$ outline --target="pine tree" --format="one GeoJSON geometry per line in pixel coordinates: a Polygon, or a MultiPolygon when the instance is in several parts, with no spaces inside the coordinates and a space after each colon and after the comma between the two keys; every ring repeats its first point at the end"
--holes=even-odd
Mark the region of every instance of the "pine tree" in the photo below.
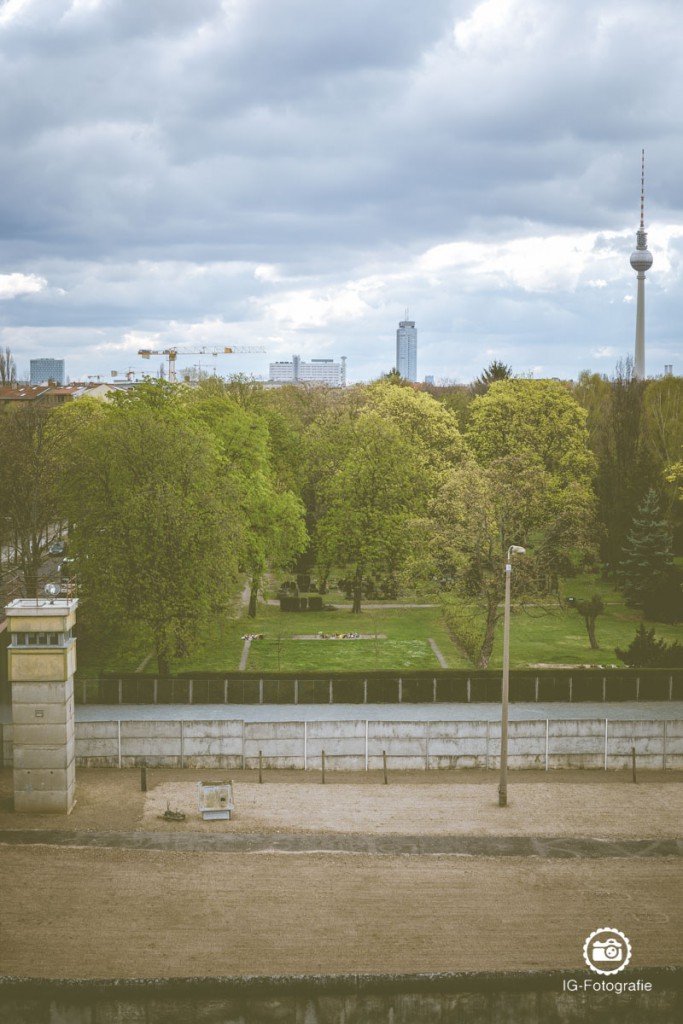
{"type": "Polygon", "coordinates": [[[677,667],[683,664],[683,647],[677,642],[668,645],[663,639],[655,638],[654,626],[648,630],[642,622],[636,632],[636,636],[625,650],[616,647],[616,656],[630,667],[677,667]]]}
{"type": "Polygon", "coordinates": [[[672,537],[670,527],[661,514],[658,497],[651,488],[637,510],[623,551],[624,555],[618,574],[618,584],[625,596],[628,604],[642,608],[649,617],[657,601],[657,593],[670,589],[670,581],[673,570],[672,560],[672,537]]]}
{"type": "Polygon", "coordinates": [[[493,360],[487,368],[471,383],[470,388],[473,395],[482,395],[486,393],[493,382],[504,380],[512,378],[512,368],[501,361],[497,360],[493,360]]]}

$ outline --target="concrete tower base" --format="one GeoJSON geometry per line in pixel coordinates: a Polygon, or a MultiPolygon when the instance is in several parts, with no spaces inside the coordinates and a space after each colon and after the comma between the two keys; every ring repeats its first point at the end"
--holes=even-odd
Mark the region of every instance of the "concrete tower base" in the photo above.
{"type": "Polygon", "coordinates": [[[12,689],[14,788],[14,811],[28,813],[70,813],[75,803],[75,745],[73,676],[76,666],[76,646],[71,631],[75,621],[76,600],[60,599],[33,601],[23,599],[12,602],[6,609],[11,640],[8,650],[9,677],[12,689]]]}

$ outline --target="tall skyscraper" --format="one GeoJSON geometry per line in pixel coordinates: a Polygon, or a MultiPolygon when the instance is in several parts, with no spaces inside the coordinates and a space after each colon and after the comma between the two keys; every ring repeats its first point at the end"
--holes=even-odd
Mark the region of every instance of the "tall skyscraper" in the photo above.
{"type": "Polygon", "coordinates": [[[46,383],[51,380],[61,385],[65,385],[65,363],[64,359],[43,358],[30,360],[30,384],[39,384],[46,383]]]}
{"type": "Polygon", "coordinates": [[[415,382],[417,378],[417,332],[414,321],[408,320],[408,312],[406,309],[406,319],[400,322],[396,336],[396,368],[401,377],[407,380],[415,382]]]}
{"type": "Polygon", "coordinates": [[[645,346],[644,297],[645,273],[652,266],[653,258],[647,247],[647,234],[644,229],[644,149],[641,160],[641,185],[640,226],[637,232],[637,241],[636,248],[630,258],[630,264],[637,274],[637,300],[635,346],[634,367],[634,378],[641,380],[645,378],[645,346]]]}

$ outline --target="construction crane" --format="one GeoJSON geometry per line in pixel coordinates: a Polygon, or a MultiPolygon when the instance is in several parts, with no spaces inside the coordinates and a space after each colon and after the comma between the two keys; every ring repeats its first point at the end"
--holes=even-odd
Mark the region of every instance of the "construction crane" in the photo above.
{"type": "Polygon", "coordinates": [[[196,350],[170,348],[162,350],[142,349],[137,352],[143,358],[148,359],[152,356],[160,355],[168,357],[168,379],[170,383],[176,383],[176,361],[177,355],[201,355],[208,354],[214,356],[226,354],[261,353],[265,353],[266,349],[261,346],[244,346],[246,347],[203,348],[196,350]]]}

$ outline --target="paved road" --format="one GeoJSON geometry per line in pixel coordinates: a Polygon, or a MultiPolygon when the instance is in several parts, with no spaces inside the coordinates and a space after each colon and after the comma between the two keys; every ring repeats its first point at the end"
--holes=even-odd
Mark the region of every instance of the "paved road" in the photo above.
{"type": "MultiPolygon", "coordinates": [[[[500,721],[501,711],[498,703],[442,703],[406,704],[333,704],[263,705],[243,704],[220,705],[213,704],[173,705],[78,705],[75,710],[76,722],[166,720],[203,721],[220,720],[269,721],[286,721],[290,722],[331,720],[414,721],[500,721]]],[[[510,719],[514,721],[597,719],[637,721],[683,721],[683,702],[663,702],[585,703],[514,703],[509,706],[510,719]]]]}
{"type": "Polygon", "coordinates": [[[185,827],[182,823],[173,824],[174,832],[108,832],[40,830],[0,830],[0,845],[24,846],[49,845],[66,847],[115,848],[201,852],[246,853],[254,852],[400,854],[455,854],[465,856],[566,858],[626,858],[683,856],[683,840],[671,839],[628,840],[557,837],[418,835],[379,835],[340,833],[231,833],[210,834],[179,831],[185,827]]]}

